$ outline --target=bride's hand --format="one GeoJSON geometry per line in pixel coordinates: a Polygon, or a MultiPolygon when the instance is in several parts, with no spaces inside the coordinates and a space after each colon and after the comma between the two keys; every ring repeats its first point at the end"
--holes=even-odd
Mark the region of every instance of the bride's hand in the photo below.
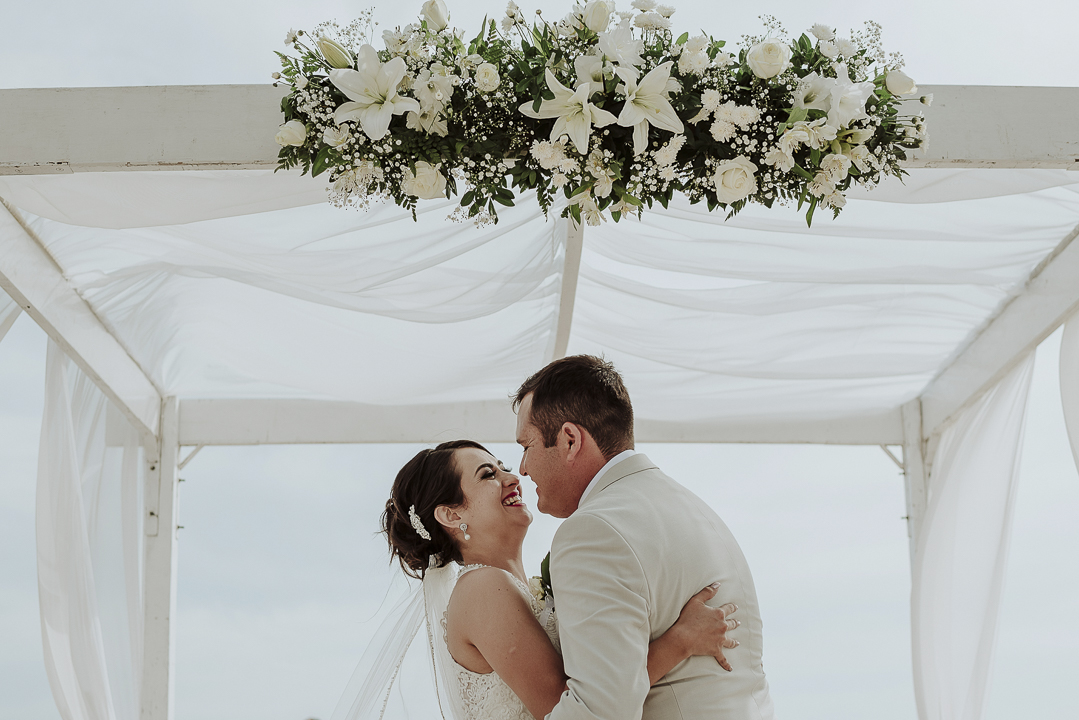
{"type": "Polygon", "coordinates": [[[704,604],[714,597],[719,587],[719,583],[714,583],[693,596],[685,606],[672,630],[677,631],[681,636],[685,646],[687,656],[712,655],[724,669],[730,672],[732,668],[724,656],[723,649],[737,647],[740,643],[727,637],[727,632],[738,627],[739,621],[730,617],[738,608],[732,602],[719,607],[712,607],[704,604]]]}

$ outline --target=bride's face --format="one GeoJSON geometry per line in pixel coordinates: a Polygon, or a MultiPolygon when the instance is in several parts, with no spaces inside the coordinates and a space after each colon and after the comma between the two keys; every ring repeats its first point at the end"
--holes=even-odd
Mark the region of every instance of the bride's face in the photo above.
{"type": "Polygon", "coordinates": [[[468,533],[475,538],[498,538],[507,531],[520,532],[531,523],[532,516],[524,502],[518,477],[507,470],[501,462],[488,453],[474,448],[461,448],[455,452],[455,460],[460,472],[465,504],[459,512],[469,527],[468,533]]]}

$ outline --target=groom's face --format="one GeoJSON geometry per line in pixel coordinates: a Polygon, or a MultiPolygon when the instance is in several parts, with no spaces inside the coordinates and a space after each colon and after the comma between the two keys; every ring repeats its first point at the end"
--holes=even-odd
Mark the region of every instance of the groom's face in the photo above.
{"type": "Polygon", "coordinates": [[[576,508],[580,493],[574,494],[568,475],[563,453],[556,442],[554,447],[546,448],[541,432],[531,421],[531,395],[526,395],[518,410],[516,437],[523,450],[519,471],[522,476],[527,476],[535,483],[537,491],[537,509],[546,514],[561,518],[568,517],[576,508]]]}

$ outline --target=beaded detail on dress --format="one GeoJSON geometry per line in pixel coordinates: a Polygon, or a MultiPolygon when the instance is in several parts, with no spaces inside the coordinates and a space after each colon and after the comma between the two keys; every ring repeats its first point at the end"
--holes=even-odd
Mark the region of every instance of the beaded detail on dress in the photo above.
{"type": "MultiPolygon", "coordinates": [[[[485,673],[475,673],[457,664],[456,669],[467,720],[535,720],[522,702],[510,688],[495,672],[485,673]]],[[[544,614],[544,628],[556,649],[559,649],[557,622],[553,610],[545,613],[545,606],[540,604],[531,593],[526,585],[514,576],[515,582],[529,600],[530,606],[538,622],[544,614]]],[[[476,564],[463,566],[459,576],[471,570],[489,566],[476,564]]],[[[446,639],[446,619],[444,614],[442,621],[444,642],[446,639]]]]}

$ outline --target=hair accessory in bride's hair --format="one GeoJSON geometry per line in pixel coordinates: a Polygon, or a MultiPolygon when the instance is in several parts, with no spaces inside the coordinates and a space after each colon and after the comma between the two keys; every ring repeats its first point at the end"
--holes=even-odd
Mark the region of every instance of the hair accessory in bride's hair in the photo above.
{"type": "Polygon", "coordinates": [[[424,526],[421,520],[415,510],[415,506],[413,504],[409,509],[409,516],[411,524],[419,536],[425,540],[431,541],[431,536],[424,526]]]}

